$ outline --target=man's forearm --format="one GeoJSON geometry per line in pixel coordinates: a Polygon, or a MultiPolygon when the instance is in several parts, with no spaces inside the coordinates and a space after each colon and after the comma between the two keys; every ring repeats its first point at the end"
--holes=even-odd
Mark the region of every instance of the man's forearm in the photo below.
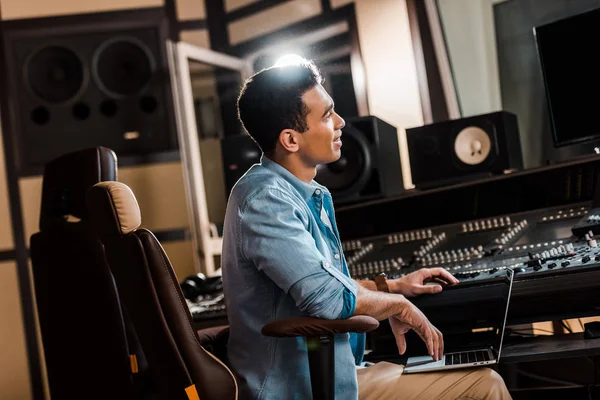
{"type": "Polygon", "coordinates": [[[356,283],[363,287],[364,288],[369,289],[367,290],[377,291],[377,287],[374,281],[370,280],[356,280],[356,283]]]}
{"type": "Polygon", "coordinates": [[[366,282],[364,281],[356,281],[359,283],[356,298],[356,306],[354,315],[368,315],[380,321],[392,316],[399,314],[406,308],[406,303],[408,302],[403,295],[380,292],[364,287],[361,282],[366,282]]]}
{"type": "MultiPolygon", "coordinates": [[[[388,279],[387,282],[390,293],[399,293],[403,294],[400,289],[399,284],[400,279],[388,279]]],[[[365,288],[373,291],[377,291],[377,287],[374,281],[372,280],[355,280],[359,285],[365,288]]]]}

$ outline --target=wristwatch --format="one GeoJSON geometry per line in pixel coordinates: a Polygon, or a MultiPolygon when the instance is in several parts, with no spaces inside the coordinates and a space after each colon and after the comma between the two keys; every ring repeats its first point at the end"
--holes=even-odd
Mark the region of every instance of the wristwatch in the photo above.
{"type": "Polygon", "coordinates": [[[387,275],[384,273],[380,273],[376,275],[372,279],[375,283],[378,291],[387,292],[389,293],[389,288],[387,282],[387,275]]]}

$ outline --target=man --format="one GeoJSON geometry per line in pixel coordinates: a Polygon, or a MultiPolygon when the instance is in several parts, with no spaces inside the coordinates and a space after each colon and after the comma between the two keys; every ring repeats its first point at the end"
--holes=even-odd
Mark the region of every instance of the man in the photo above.
{"type": "MultiPolygon", "coordinates": [[[[444,269],[424,269],[400,279],[387,281],[390,293],[378,291],[374,281],[352,281],[343,255],[331,198],[327,189],[314,181],[317,165],[333,162],[341,156],[343,119],[335,113],[333,101],[321,84],[323,80],[314,64],[306,61],[297,65],[265,69],[247,80],[238,99],[239,117],[245,128],[263,151],[261,163],[254,166],[237,182],[230,195],[225,220],[222,259],[223,279],[230,325],[228,356],[231,366],[240,381],[240,399],[311,399],[310,379],[304,338],[272,338],[261,335],[262,326],[274,320],[305,315],[328,319],[343,319],[355,315],[368,315],[380,320],[389,319],[400,353],[404,353],[406,346],[404,335],[410,329],[415,330],[426,343],[430,355],[439,360],[443,353],[443,336],[405,296],[439,292],[442,286],[425,286],[424,282],[433,277],[449,283],[459,282],[444,269]]],[[[335,392],[338,399],[437,398],[499,399],[510,398],[501,378],[489,369],[466,370],[454,373],[402,375],[402,366],[384,362],[365,368],[357,368],[362,362],[365,343],[365,334],[335,335],[335,392]]]]}

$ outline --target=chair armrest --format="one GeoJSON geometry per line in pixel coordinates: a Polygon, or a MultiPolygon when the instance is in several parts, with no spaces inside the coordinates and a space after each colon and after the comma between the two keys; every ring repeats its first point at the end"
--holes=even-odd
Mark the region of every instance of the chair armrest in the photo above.
{"type": "Polygon", "coordinates": [[[379,327],[379,322],[374,318],[367,316],[354,316],[347,319],[337,320],[329,320],[310,317],[303,317],[291,318],[273,321],[269,323],[262,328],[262,334],[266,336],[279,337],[312,337],[324,335],[352,332],[360,333],[371,331],[379,327]]]}
{"type": "Polygon", "coordinates": [[[202,346],[206,346],[222,342],[226,343],[228,339],[229,333],[229,328],[228,324],[223,326],[219,326],[202,329],[197,332],[199,339],[199,341],[202,346]]]}

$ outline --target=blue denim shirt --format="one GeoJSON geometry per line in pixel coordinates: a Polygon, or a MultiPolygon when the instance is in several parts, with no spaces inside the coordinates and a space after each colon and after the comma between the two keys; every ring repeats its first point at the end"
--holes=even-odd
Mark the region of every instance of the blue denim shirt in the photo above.
{"type": "MultiPolygon", "coordinates": [[[[328,319],[340,319],[350,317],[355,310],[357,284],[349,276],[336,224],[331,196],[328,190],[314,181],[307,185],[277,163],[263,155],[260,164],[254,165],[237,183],[230,194],[225,219],[222,258],[223,281],[230,328],[228,355],[230,365],[239,379],[241,399],[306,399],[312,397],[305,338],[271,338],[261,334],[262,327],[270,321],[299,316],[311,316],[328,319]]],[[[355,365],[361,362],[364,351],[364,334],[340,334],[334,336],[336,398],[356,399],[358,395],[355,365]]]]}

